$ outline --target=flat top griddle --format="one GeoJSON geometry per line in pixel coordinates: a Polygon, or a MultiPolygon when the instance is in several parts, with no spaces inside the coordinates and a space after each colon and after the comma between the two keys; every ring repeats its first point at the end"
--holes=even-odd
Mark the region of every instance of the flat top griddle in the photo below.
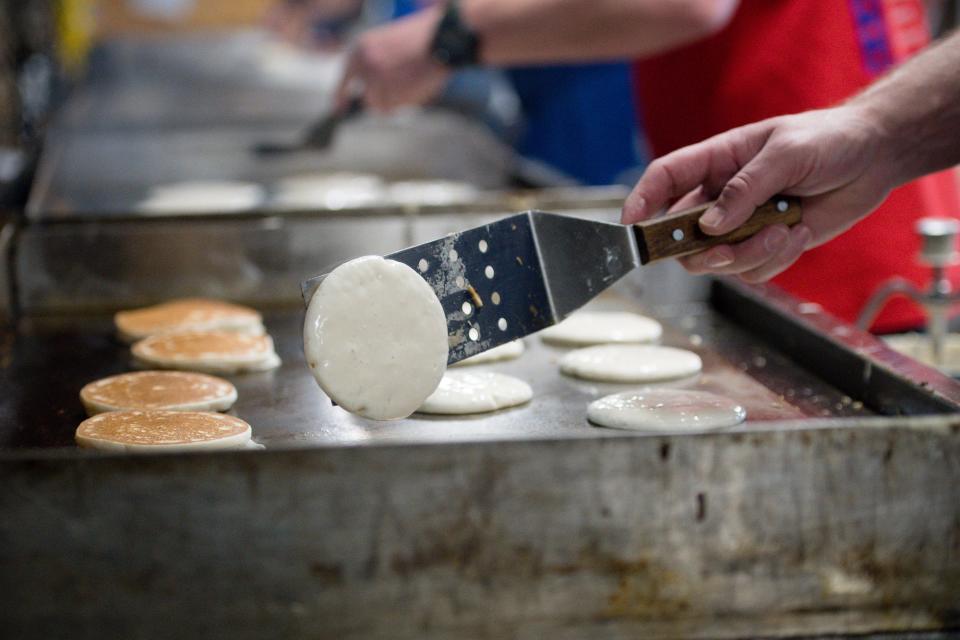
{"type": "MultiPolygon", "coordinates": [[[[265,321],[284,363],[274,372],[227,376],[238,387],[239,399],[232,413],[252,423],[255,440],[268,447],[368,445],[383,443],[435,443],[542,438],[618,437],[629,433],[590,426],[585,417],[588,402],[632,386],[576,380],[560,374],[556,362],[568,350],[544,344],[536,335],[526,338],[526,353],[517,360],[481,366],[525,379],[534,388],[534,399],[526,406],[483,415],[456,417],[416,416],[396,422],[378,422],[362,419],[332,405],[315,382],[304,363],[301,341],[302,310],[294,308],[266,313],[265,321]]],[[[16,341],[6,339],[0,382],[6,391],[0,401],[0,451],[73,446],[73,429],[85,416],[77,394],[86,382],[135,368],[127,347],[115,339],[110,317],[94,317],[64,325],[62,321],[31,320],[16,341]]],[[[704,389],[734,398],[746,406],[749,421],[734,430],[767,428],[774,423],[828,417],[873,415],[865,405],[796,365],[787,357],[735,325],[705,303],[657,314],[666,325],[664,344],[695,350],[704,360],[704,373],[692,378],[662,383],[658,386],[704,389]]],[[[607,295],[596,304],[597,308],[643,310],[622,295],[607,295]]]]}
{"type": "MultiPolygon", "coordinates": [[[[89,379],[130,369],[129,350],[114,339],[110,317],[30,322],[0,342],[0,512],[1,588],[12,598],[0,623],[18,637],[49,637],[68,627],[75,637],[167,637],[173,627],[192,637],[255,638],[271,635],[349,638],[546,637],[789,637],[956,628],[958,483],[957,383],[884,349],[881,342],[766,290],[730,284],[716,286],[709,303],[682,302],[648,309],[669,325],[664,343],[693,347],[705,358],[706,372],[691,384],[731,395],[745,403],[752,419],[731,431],[689,436],[641,435],[591,427],[584,418],[587,401],[618,388],[561,378],[554,363],[560,352],[531,337],[522,359],[491,367],[526,378],[537,393],[530,405],[481,417],[459,419],[418,417],[391,423],[368,423],[330,405],[301,361],[299,307],[265,313],[285,365],[273,373],[233,377],[241,396],[234,413],[249,421],[266,450],[134,456],[81,451],[72,446],[73,428],[84,417],[76,393],[89,379]]],[[[633,308],[634,295],[603,299],[604,306],[633,308]]]]}

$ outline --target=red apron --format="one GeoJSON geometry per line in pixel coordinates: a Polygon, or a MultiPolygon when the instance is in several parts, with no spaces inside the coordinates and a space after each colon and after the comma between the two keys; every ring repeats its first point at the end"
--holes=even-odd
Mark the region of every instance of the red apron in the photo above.
{"type": "MultiPolygon", "coordinates": [[[[925,46],[929,39],[921,0],[743,0],[730,25],[711,38],[635,63],[635,83],[645,131],[657,156],[735,127],[778,115],[825,107],[848,98],[891,66],[925,46]]],[[[849,322],[854,321],[870,294],[891,276],[901,275],[924,287],[929,279],[929,269],[918,264],[916,257],[920,245],[913,228],[916,220],[924,216],[960,217],[960,198],[954,173],[946,172],[918,180],[895,190],[879,210],[833,241],[805,253],[793,266],[773,281],[801,299],[817,302],[833,314],[849,322]]],[[[879,332],[918,327],[925,321],[921,308],[911,302],[897,297],[885,309],[873,327],[879,332]]]]}

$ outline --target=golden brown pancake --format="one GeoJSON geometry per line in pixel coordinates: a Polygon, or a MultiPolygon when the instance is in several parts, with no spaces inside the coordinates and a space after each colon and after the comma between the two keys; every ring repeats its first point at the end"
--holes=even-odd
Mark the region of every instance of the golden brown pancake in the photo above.
{"type": "Polygon", "coordinates": [[[228,409],[236,401],[237,391],[233,384],[220,378],[198,373],[174,371],[144,371],[116,375],[87,384],[80,392],[80,398],[87,412],[91,416],[105,411],[142,410],[221,411],[228,409]]]}
{"type": "Polygon", "coordinates": [[[118,411],[102,413],[87,419],[80,424],[75,435],[77,443],[82,447],[113,451],[133,452],[174,451],[209,449],[233,449],[247,446],[251,433],[250,425],[238,418],[224,414],[207,412],[153,411],[118,411]]]}
{"type": "Polygon", "coordinates": [[[274,350],[272,338],[267,335],[248,335],[234,332],[213,331],[209,332],[190,332],[155,335],[144,339],[133,345],[132,352],[135,358],[146,365],[160,368],[219,373],[236,373],[248,371],[262,371],[275,368],[281,363],[274,350]]]}
{"type": "Polygon", "coordinates": [[[185,331],[233,331],[252,334],[260,334],[264,332],[261,315],[254,309],[218,300],[198,298],[191,298],[168,301],[164,303],[139,309],[118,312],[114,318],[118,333],[122,339],[131,342],[155,334],[185,331]]]}

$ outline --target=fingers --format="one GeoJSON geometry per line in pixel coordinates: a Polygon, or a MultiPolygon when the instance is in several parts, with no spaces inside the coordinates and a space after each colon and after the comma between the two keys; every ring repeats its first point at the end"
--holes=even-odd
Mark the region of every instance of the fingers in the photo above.
{"type": "Polygon", "coordinates": [[[759,206],[789,186],[788,179],[792,172],[789,158],[777,157],[773,152],[763,149],[727,181],[720,194],[715,205],[708,209],[700,219],[699,224],[702,230],[709,235],[720,235],[731,232],[748,220],[759,206]]]}
{"type": "Polygon", "coordinates": [[[708,273],[719,273],[721,269],[725,268],[734,263],[736,256],[734,249],[731,245],[720,245],[694,255],[679,258],[678,261],[690,272],[696,275],[708,273]]]}
{"type": "Polygon", "coordinates": [[[368,39],[362,38],[349,57],[335,95],[335,108],[341,112],[347,110],[352,100],[361,98],[364,108],[372,112],[387,113],[405,105],[423,104],[428,102],[441,92],[450,74],[450,70],[431,60],[412,59],[403,64],[392,66],[395,61],[385,61],[382,55],[374,50],[384,51],[384,47],[378,43],[369,44],[368,39]]]}
{"type": "Polygon", "coordinates": [[[367,98],[365,94],[362,67],[362,56],[356,47],[349,55],[334,96],[334,108],[337,113],[343,113],[348,109],[350,101],[359,96],[367,106],[367,98]]]}
{"type": "Polygon", "coordinates": [[[620,220],[625,224],[632,224],[647,218],[668,206],[671,202],[700,187],[706,180],[711,169],[711,141],[706,141],[674,152],[655,160],[649,165],[625,202],[620,220]]]}
{"type": "Polygon", "coordinates": [[[658,159],[650,164],[625,202],[621,218],[623,224],[631,224],[650,217],[677,199],[700,187],[707,196],[714,194],[764,147],[773,126],[772,121],[764,121],[723,133],[700,143],[680,149],[658,159]]]}
{"type": "Polygon", "coordinates": [[[388,113],[395,105],[389,90],[385,90],[384,83],[374,76],[369,67],[365,62],[361,53],[355,53],[350,59],[335,93],[334,108],[336,112],[343,113],[349,110],[351,102],[356,99],[360,99],[365,110],[378,113],[388,113]]]}
{"type": "Polygon", "coordinates": [[[782,250],[761,266],[741,273],[740,278],[746,282],[753,283],[762,282],[772,278],[785,270],[795,262],[807,248],[812,238],[811,230],[805,224],[801,223],[791,228],[788,241],[782,250]]]}
{"type": "Polygon", "coordinates": [[[702,186],[688,193],[675,202],[669,209],[668,212],[680,211],[692,208],[703,204],[707,202],[711,199],[702,186]]]}
{"type": "Polygon", "coordinates": [[[774,277],[795,262],[812,241],[811,229],[802,223],[790,228],[784,225],[774,225],[763,230],[749,239],[735,245],[720,245],[703,252],[679,259],[687,270],[694,274],[714,273],[719,274],[738,275],[746,282],[760,282],[774,277]]]}
{"type": "Polygon", "coordinates": [[[682,258],[681,261],[687,270],[695,274],[711,273],[734,274],[741,273],[758,268],[770,260],[780,252],[788,242],[791,230],[786,225],[778,224],[764,229],[752,237],[735,245],[722,245],[703,252],[682,258]]]}

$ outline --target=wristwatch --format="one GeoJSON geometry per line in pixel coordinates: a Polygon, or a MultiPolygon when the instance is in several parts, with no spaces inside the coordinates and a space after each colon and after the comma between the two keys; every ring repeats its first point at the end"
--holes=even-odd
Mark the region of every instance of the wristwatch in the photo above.
{"type": "Polygon", "coordinates": [[[457,0],[450,0],[444,14],[437,27],[430,48],[430,55],[436,61],[445,66],[455,69],[474,65],[478,63],[480,40],[478,34],[462,21],[457,0]]]}

